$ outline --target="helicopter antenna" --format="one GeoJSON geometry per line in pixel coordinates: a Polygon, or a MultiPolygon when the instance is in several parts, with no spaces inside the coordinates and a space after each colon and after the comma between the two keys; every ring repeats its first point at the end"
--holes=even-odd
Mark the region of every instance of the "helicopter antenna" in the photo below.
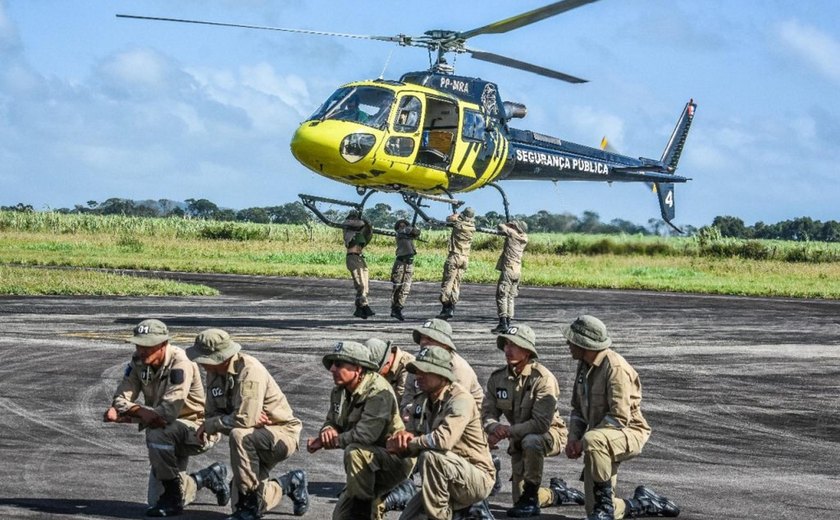
{"type": "Polygon", "coordinates": [[[387,58],[382,71],[378,79],[383,80],[385,72],[389,64],[393,54],[393,48],[392,48],[387,58]]]}

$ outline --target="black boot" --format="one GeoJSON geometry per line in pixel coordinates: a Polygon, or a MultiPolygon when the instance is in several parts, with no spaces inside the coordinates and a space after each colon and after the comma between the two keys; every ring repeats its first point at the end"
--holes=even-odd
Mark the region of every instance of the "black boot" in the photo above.
{"type": "Polygon", "coordinates": [[[291,471],[276,479],[279,483],[283,491],[284,495],[290,497],[293,503],[293,514],[296,516],[302,516],[307,512],[309,504],[308,481],[305,471],[300,469],[291,471]]]}
{"type": "Polygon", "coordinates": [[[369,305],[363,305],[361,309],[362,314],[361,318],[366,319],[370,317],[375,316],[375,312],[371,309],[369,305]]]}
{"type": "Polygon", "coordinates": [[[471,520],[495,520],[488,503],[486,499],[479,502],[477,502],[468,508],[464,517],[463,518],[471,520]]]}
{"type": "Polygon", "coordinates": [[[496,333],[498,334],[506,332],[510,326],[510,319],[507,317],[499,317],[499,323],[495,328],[491,329],[491,333],[496,333]]]}
{"type": "Polygon", "coordinates": [[[553,505],[568,505],[572,504],[581,505],[585,505],[585,495],[580,491],[567,485],[567,484],[563,479],[557,478],[551,478],[550,481],[549,488],[552,492],[553,496],[553,505]]]}
{"type": "Polygon", "coordinates": [[[149,517],[170,517],[180,515],[183,511],[183,498],[181,490],[181,482],[179,477],[172,479],[160,481],[164,490],[155,505],[146,510],[145,515],[149,517]]]}
{"type": "Polygon", "coordinates": [[[224,464],[217,462],[206,468],[190,475],[196,481],[197,490],[207,487],[216,495],[218,505],[223,506],[228,504],[230,500],[230,487],[227,480],[228,470],[224,464]]]}
{"type": "Polygon", "coordinates": [[[525,480],[523,492],[512,508],[507,510],[507,516],[515,518],[532,517],[540,515],[540,507],[538,499],[539,485],[525,480]]]}
{"type": "Polygon", "coordinates": [[[360,304],[356,303],[356,307],[353,316],[360,318],[364,318],[364,310],[363,312],[362,307],[360,304]]]}
{"type": "Polygon", "coordinates": [[[494,496],[500,491],[502,486],[500,473],[501,471],[501,461],[499,457],[495,454],[491,454],[492,461],[496,471],[496,476],[494,485],[491,491],[490,496],[494,496]]]}
{"type": "Polygon", "coordinates": [[[610,480],[603,482],[594,482],[593,487],[595,502],[593,512],[587,516],[586,520],[614,520],[614,510],[612,484],[610,480]]]}
{"type": "Polygon", "coordinates": [[[233,515],[227,518],[226,520],[257,520],[262,517],[261,510],[261,498],[257,490],[253,490],[246,493],[240,493],[238,499],[233,515]]]}
{"type": "Polygon", "coordinates": [[[680,509],[676,504],[665,497],[658,494],[651,489],[641,485],[636,488],[632,499],[625,499],[626,505],[626,517],[653,516],[676,517],[680,514],[680,509]]]}
{"type": "Polygon", "coordinates": [[[441,311],[437,316],[438,319],[449,320],[454,316],[454,303],[444,303],[441,311]]]}
{"type": "Polygon", "coordinates": [[[386,512],[396,510],[400,511],[404,510],[408,502],[417,492],[417,490],[412,480],[407,479],[396,486],[387,493],[382,500],[383,500],[384,509],[386,512]]]}
{"type": "Polygon", "coordinates": [[[396,319],[401,322],[405,320],[405,319],[402,313],[402,307],[396,306],[392,306],[390,316],[396,319]]]}

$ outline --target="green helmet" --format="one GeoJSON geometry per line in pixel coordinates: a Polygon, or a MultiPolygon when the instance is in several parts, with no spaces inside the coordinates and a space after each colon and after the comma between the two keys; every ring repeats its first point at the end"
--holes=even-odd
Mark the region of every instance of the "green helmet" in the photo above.
{"type": "Polygon", "coordinates": [[[418,371],[435,374],[443,377],[447,379],[451,382],[455,381],[455,377],[452,371],[452,354],[444,348],[436,346],[422,348],[414,361],[410,362],[406,367],[409,373],[415,374],[418,371]]]}
{"type": "Polygon", "coordinates": [[[563,327],[562,331],[567,340],[573,344],[587,350],[598,351],[607,349],[611,346],[612,341],[608,334],[605,324],[601,320],[590,315],[581,315],[573,321],[571,325],[563,327]]]}
{"type": "Polygon", "coordinates": [[[193,361],[199,364],[212,365],[220,365],[232,357],[241,350],[241,345],[231,339],[228,333],[221,329],[212,328],[203,331],[195,337],[194,345],[186,350],[187,356],[193,361]]]}
{"type": "Polygon", "coordinates": [[[534,331],[527,325],[515,325],[510,327],[504,332],[497,336],[497,348],[504,351],[504,346],[507,340],[520,347],[532,353],[532,358],[538,358],[538,354],[536,348],[536,339],[534,331]]]}
{"type": "Polygon", "coordinates": [[[382,368],[388,356],[390,349],[391,341],[384,341],[377,338],[370,338],[363,343],[369,349],[370,361],[377,365],[377,369],[382,368]]]}
{"type": "Polygon", "coordinates": [[[329,370],[335,360],[345,362],[371,370],[378,370],[378,365],[371,361],[369,349],[361,343],[350,341],[340,341],[334,345],[333,350],[322,358],[322,362],[325,368],[329,370]]]}
{"type": "Polygon", "coordinates": [[[447,346],[454,351],[457,350],[452,339],[452,330],[451,326],[447,321],[437,318],[426,321],[422,326],[413,327],[413,339],[415,343],[419,344],[421,339],[421,335],[427,336],[432,339],[447,346]]]}

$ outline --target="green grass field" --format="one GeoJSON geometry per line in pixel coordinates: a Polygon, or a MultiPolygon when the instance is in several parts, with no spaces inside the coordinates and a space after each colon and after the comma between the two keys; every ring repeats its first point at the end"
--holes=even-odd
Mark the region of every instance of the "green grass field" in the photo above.
{"type": "MultiPolygon", "coordinates": [[[[347,277],[340,231],[324,226],[270,225],[104,216],[0,212],[0,267],[0,294],[212,294],[208,288],[91,271],[34,269],[40,266],[183,271],[342,278],[347,277]]],[[[534,234],[526,251],[522,285],[630,289],[719,294],[840,299],[840,244],[726,240],[715,237],[666,238],[656,237],[534,234]]],[[[439,281],[446,252],[447,230],[425,231],[415,263],[415,280],[439,281]]],[[[492,235],[476,234],[466,282],[495,283],[499,274],[494,268],[503,240],[492,235]]],[[[393,238],[378,235],[365,251],[372,278],[388,280],[394,252],[393,238]]]]}

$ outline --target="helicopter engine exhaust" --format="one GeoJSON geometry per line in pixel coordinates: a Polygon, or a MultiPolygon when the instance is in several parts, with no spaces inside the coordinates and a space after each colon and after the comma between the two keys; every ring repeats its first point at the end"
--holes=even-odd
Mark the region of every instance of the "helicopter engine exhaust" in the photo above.
{"type": "Polygon", "coordinates": [[[527,107],[523,104],[515,102],[507,101],[503,102],[505,117],[506,120],[510,120],[516,118],[524,118],[527,114],[527,107]]]}

